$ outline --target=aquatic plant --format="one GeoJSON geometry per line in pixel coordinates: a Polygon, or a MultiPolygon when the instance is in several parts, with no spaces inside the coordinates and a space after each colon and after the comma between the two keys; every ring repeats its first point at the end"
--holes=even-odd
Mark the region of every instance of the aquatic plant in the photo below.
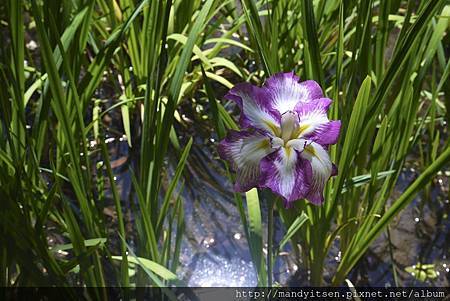
{"type": "MultiPolygon", "coordinates": [[[[241,111],[239,122],[243,130],[239,131],[230,130],[226,138],[219,144],[219,153],[224,160],[228,160],[237,170],[236,182],[234,186],[236,191],[245,192],[256,187],[261,189],[266,188],[283,198],[285,207],[292,207],[294,201],[305,198],[315,205],[321,205],[324,199],[323,192],[326,183],[331,176],[336,174],[336,167],[331,163],[327,150],[328,146],[336,143],[339,135],[340,127],[340,121],[330,121],[326,115],[332,100],[323,97],[322,89],[314,80],[299,82],[299,78],[292,72],[275,74],[268,79],[262,89],[246,83],[239,84],[229,91],[225,97],[236,102],[241,111]]],[[[269,204],[267,272],[268,280],[267,285],[272,286],[272,271],[273,205],[269,204]]]]}
{"type": "MultiPolygon", "coordinates": [[[[0,51],[0,185],[0,259],[0,285],[5,286],[62,286],[68,294],[73,286],[84,286],[95,299],[108,299],[106,285],[116,286],[126,301],[128,287],[184,285],[177,277],[185,229],[185,187],[194,190],[189,172],[199,165],[190,155],[191,147],[206,147],[191,130],[193,124],[206,131],[208,138],[222,140],[221,153],[238,173],[229,172],[227,163],[221,166],[239,192],[230,189],[227,195],[234,198],[260,286],[275,284],[271,270],[281,251],[291,250],[300,269],[311,273],[302,285],[342,284],[378,236],[388,233],[394,219],[424,190],[427,202],[437,202],[430,193],[434,177],[450,160],[448,125],[450,121],[448,35],[449,6],[446,0],[413,1],[397,0],[376,1],[206,0],[104,0],[26,1],[8,0],[0,2],[0,30],[3,46],[0,51]],[[394,192],[409,157],[417,158],[417,175],[399,195],[394,192]],[[273,241],[273,221],[280,218],[286,233],[279,241],[273,241]],[[328,264],[333,247],[340,251],[334,266],[328,264]],[[292,92],[302,94],[288,102],[280,95],[292,92]],[[236,125],[237,105],[241,110],[241,121],[236,125]],[[338,173],[334,176],[332,161],[336,162],[338,173]],[[299,82],[293,74],[311,81],[299,82]],[[231,102],[222,97],[228,89],[231,102]],[[336,142],[338,127],[342,127],[340,138],[336,142]],[[267,234],[262,224],[267,217],[267,234]],[[308,119],[312,111],[319,113],[308,119]]],[[[401,269],[391,257],[392,273],[401,269]]]]}
{"type": "MultiPolygon", "coordinates": [[[[199,35],[208,23],[214,0],[189,2],[189,8],[174,6],[172,1],[122,1],[118,4],[107,1],[62,1],[58,3],[10,0],[0,3],[2,29],[8,46],[1,51],[0,77],[11,85],[1,92],[0,165],[9,171],[0,175],[0,196],[4,201],[0,214],[0,231],[5,242],[1,247],[1,286],[72,286],[77,285],[86,286],[94,298],[108,300],[106,286],[164,286],[181,283],[176,277],[184,225],[184,212],[180,181],[193,140],[179,141],[172,126],[177,103],[181,94],[189,90],[185,76],[189,77],[191,85],[200,79],[189,67],[199,35]],[[170,176],[163,162],[171,144],[177,159],[174,174],[170,176]],[[123,168],[130,178],[131,192],[124,196],[118,168],[123,168]],[[127,149],[123,154],[115,153],[118,143],[127,149]],[[54,236],[46,230],[50,223],[55,231],[54,236]],[[109,118],[117,119],[113,123],[104,122],[109,118]]],[[[218,51],[222,47],[213,42],[218,51]]]]}
{"type": "MultiPolygon", "coordinates": [[[[257,190],[253,189],[246,193],[247,212],[242,198],[235,195],[236,204],[249,241],[249,246],[261,286],[271,284],[269,272],[280,246],[288,237],[304,268],[309,272],[307,280],[313,285],[323,285],[325,276],[329,284],[340,285],[376,238],[389,229],[389,225],[402,209],[413,201],[416,195],[431,182],[435,174],[442,169],[450,156],[449,141],[439,142],[441,135],[433,128],[440,124],[436,116],[440,93],[444,92],[449,73],[449,59],[443,59],[443,38],[447,27],[450,8],[444,1],[435,0],[418,4],[384,1],[357,1],[351,4],[337,1],[332,5],[322,1],[318,4],[312,1],[285,1],[269,2],[266,7],[259,1],[243,0],[243,9],[252,47],[256,49],[254,57],[262,69],[253,80],[257,81],[283,70],[293,70],[302,77],[315,80],[334,101],[329,113],[330,119],[341,119],[344,138],[330,148],[331,160],[338,163],[339,174],[329,180],[325,188],[325,201],[322,206],[313,206],[306,202],[293,202],[293,208],[287,210],[282,206],[277,206],[277,211],[287,230],[277,248],[272,248],[271,224],[274,218],[273,203],[279,203],[278,199],[267,197],[268,223],[267,253],[276,252],[265,260],[263,254],[262,207],[257,190]],[[433,158],[422,164],[420,176],[392,201],[394,188],[402,172],[407,156],[418,146],[422,149],[421,140],[430,133],[433,143],[428,145],[433,158]],[[325,263],[332,247],[337,245],[339,249],[337,267],[331,269],[325,263]],[[441,70],[442,77],[430,76],[437,70],[441,70]],[[397,22],[392,22],[392,14],[399,18],[397,22]],[[428,85],[430,78],[434,84],[428,85]]],[[[219,106],[216,117],[228,128],[239,130],[230,120],[230,116],[219,106]]],[[[393,274],[398,269],[391,259],[393,274]]]]}

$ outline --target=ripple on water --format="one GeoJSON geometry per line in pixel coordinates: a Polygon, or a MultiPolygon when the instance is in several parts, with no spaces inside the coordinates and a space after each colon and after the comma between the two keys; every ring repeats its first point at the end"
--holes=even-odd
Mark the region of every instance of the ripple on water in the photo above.
{"type": "Polygon", "coordinates": [[[216,255],[204,254],[201,255],[197,254],[190,265],[192,274],[188,282],[188,286],[201,287],[240,287],[238,286],[251,287],[256,286],[257,280],[255,272],[251,263],[239,258],[233,258],[231,259],[216,255]]]}

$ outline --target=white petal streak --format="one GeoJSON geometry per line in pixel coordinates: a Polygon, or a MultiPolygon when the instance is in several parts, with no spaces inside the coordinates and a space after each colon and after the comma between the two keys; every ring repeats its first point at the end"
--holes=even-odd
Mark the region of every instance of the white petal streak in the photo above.
{"type": "Polygon", "coordinates": [[[270,145],[270,138],[263,136],[255,136],[240,140],[240,143],[236,143],[236,147],[233,153],[233,158],[238,168],[242,167],[249,163],[258,162],[267,155],[273,151],[270,145]]]}
{"type": "Polygon", "coordinates": [[[295,174],[296,176],[295,169],[298,158],[298,155],[296,151],[290,148],[281,147],[278,153],[279,155],[277,159],[274,163],[276,170],[280,187],[281,194],[287,196],[291,194],[294,188],[294,186],[296,181],[295,174]]]}
{"type": "Polygon", "coordinates": [[[329,156],[326,149],[324,149],[321,145],[314,142],[310,142],[305,146],[304,150],[301,154],[301,156],[309,161],[311,165],[312,169],[312,181],[310,189],[316,193],[323,193],[324,186],[330,177],[332,172],[332,164],[329,156]]]}
{"type": "Polygon", "coordinates": [[[310,134],[324,126],[329,122],[328,118],[326,114],[323,110],[319,109],[317,109],[305,113],[300,116],[299,128],[298,132],[297,137],[303,137],[310,134]]]}
{"type": "Polygon", "coordinates": [[[263,107],[254,100],[251,96],[244,92],[241,92],[236,94],[241,97],[242,101],[243,109],[243,113],[255,127],[265,130],[272,134],[277,135],[279,130],[279,122],[268,112],[266,108],[263,107]]]}
{"type": "Polygon", "coordinates": [[[260,135],[256,136],[252,136],[241,139],[231,144],[228,150],[228,154],[232,159],[238,171],[237,176],[237,181],[240,185],[242,189],[246,190],[246,185],[253,185],[255,181],[257,181],[260,174],[260,170],[259,165],[261,160],[266,156],[274,151],[271,147],[270,139],[265,136],[260,135]]]}
{"type": "Polygon", "coordinates": [[[308,90],[304,87],[298,84],[293,85],[291,84],[281,83],[278,87],[269,89],[273,97],[274,107],[282,114],[286,113],[285,112],[293,110],[297,103],[308,98],[308,90]]]}

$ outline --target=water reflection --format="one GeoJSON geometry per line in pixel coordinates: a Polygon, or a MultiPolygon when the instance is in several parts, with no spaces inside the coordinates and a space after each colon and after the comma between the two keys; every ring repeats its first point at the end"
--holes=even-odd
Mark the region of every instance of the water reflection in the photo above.
{"type": "MultiPolygon", "coordinates": [[[[208,132],[196,135],[185,174],[186,181],[182,195],[184,200],[185,208],[186,233],[183,242],[178,274],[189,286],[255,286],[257,281],[238,213],[234,204],[231,191],[231,184],[226,177],[222,162],[218,160],[215,148],[216,139],[208,132]]],[[[433,189],[431,202],[424,202],[418,198],[391,224],[391,236],[394,264],[398,277],[398,284],[405,286],[449,286],[449,265],[448,254],[450,225],[448,217],[449,209],[448,197],[442,190],[433,189]],[[425,264],[434,263],[437,268],[437,278],[431,282],[421,282],[405,271],[406,267],[414,265],[421,262],[425,264]]],[[[372,286],[395,286],[387,236],[383,234],[373,245],[348,277],[355,285],[372,286]]],[[[309,274],[300,263],[296,261],[287,249],[277,262],[275,269],[275,279],[283,285],[303,286],[308,284],[309,274]]],[[[114,166],[124,205],[127,206],[131,185],[126,166],[129,160],[124,160],[128,155],[128,146],[125,139],[117,139],[109,144],[113,156],[111,161],[122,163],[114,166]]],[[[341,258],[341,253],[336,242],[332,247],[326,264],[327,269],[323,275],[328,282],[341,258]]],[[[409,167],[401,176],[397,190],[402,192],[417,175],[417,171],[409,167]]],[[[174,156],[169,159],[169,175],[173,174],[178,157],[174,156]]],[[[448,176],[444,174],[436,186],[446,187],[448,183],[448,176]]],[[[276,224],[276,237],[280,237],[284,230],[281,224],[276,224]]],[[[263,203],[263,215],[266,213],[263,203]]]]}
{"type": "Polygon", "coordinates": [[[188,285],[196,287],[236,287],[241,286],[252,287],[257,285],[257,279],[252,264],[238,257],[229,258],[222,256],[216,255],[212,252],[207,252],[203,253],[197,253],[191,258],[189,263],[184,263],[184,270],[181,274],[182,278],[188,279],[188,285]]]}

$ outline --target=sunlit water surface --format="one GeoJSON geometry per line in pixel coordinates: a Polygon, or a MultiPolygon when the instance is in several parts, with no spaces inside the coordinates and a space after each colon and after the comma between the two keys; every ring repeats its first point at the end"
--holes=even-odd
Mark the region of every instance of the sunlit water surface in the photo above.
{"type": "MultiPolygon", "coordinates": [[[[185,185],[182,194],[184,199],[186,231],[182,246],[178,275],[190,286],[214,287],[221,286],[255,286],[257,281],[238,213],[234,204],[231,184],[226,177],[222,162],[218,159],[216,150],[217,140],[199,135],[195,137],[185,175],[185,185]]],[[[394,259],[398,276],[396,284],[404,286],[449,286],[449,260],[448,256],[450,225],[448,217],[449,207],[448,198],[448,176],[441,174],[432,192],[432,202],[425,202],[418,198],[390,225],[394,259]],[[434,263],[437,274],[437,279],[421,282],[412,274],[405,271],[405,267],[420,263],[434,263]]],[[[376,241],[352,272],[349,277],[355,285],[374,286],[395,286],[387,237],[384,232],[376,241]]],[[[307,285],[309,273],[297,262],[288,249],[279,258],[275,267],[275,280],[283,285],[298,286],[307,285]]],[[[124,203],[128,202],[131,185],[126,167],[120,165],[115,168],[124,203]]],[[[340,254],[337,242],[332,248],[328,257],[324,276],[326,280],[330,280],[340,259],[340,254]]],[[[110,141],[109,145],[115,160],[120,161],[129,151],[126,141],[118,138],[110,141]]],[[[396,195],[417,177],[415,170],[408,167],[402,174],[398,182],[396,195]]],[[[275,223],[275,239],[280,239],[284,230],[280,223],[275,223]]],[[[168,164],[169,173],[173,173],[176,164],[168,164]]],[[[264,221],[267,212],[263,202],[262,209],[264,221]]],[[[167,162],[176,162],[176,157],[170,157],[167,162]]],[[[187,137],[180,137],[182,141],[187,137]]]]}

